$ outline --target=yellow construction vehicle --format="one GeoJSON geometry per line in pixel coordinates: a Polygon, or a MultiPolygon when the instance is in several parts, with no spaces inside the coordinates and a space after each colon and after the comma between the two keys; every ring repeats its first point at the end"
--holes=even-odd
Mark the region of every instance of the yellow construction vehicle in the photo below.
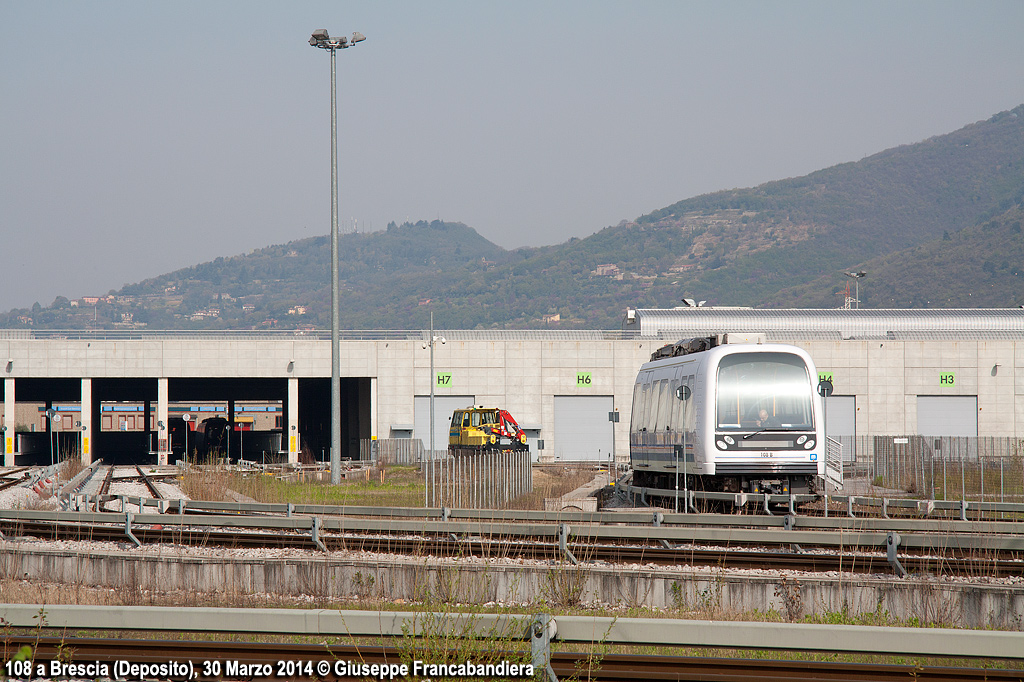
{"type": "Polygon", "coordinates": [[[472,406],[454,411],[449,434],[449,450],[477,449],[482,451],[501,450],[514,450],[519,451],[527,449],[527,440],[525,434],[508,411],[497,408],[488,408],[481,406],[472,406]]]}

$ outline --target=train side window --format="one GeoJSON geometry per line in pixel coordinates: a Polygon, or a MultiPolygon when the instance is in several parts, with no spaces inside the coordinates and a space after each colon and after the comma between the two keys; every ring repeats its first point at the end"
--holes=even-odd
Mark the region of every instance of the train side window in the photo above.
{"type": "Polygon", "coordinates": [[[688,431],[693,431],[696,427],[695,415],[696,403],[694,396],[694,386],[695,382],[693,376],[684,377],[684,383],[690,390],[690,399],[683,401],[679,401],[684,405],[683,420],[683,424],[682,429],[688,431]]]}
{"type": "Polygon", "coordinates": [[[676,395],[677,390],[681,384],[679,380],[673,379],[670,385],[671,390],[670,394],[672,408],[670,425],[672,429],[677,431],[685,429],[684,420],[684,412],[687,401],[679,400],[676,395]]]}
{"type": "Polygon", "coordinates": [[[672,397],[670,391],[670,381],[667,379],[663,379],[657,382],[658,385],[656,398],[657,402],[657,412],[654,425],[652,430],[663,430],[670,426],[669,420],[672,406],[669,399],[672,397]]]}
{"type": "Polygon", "coordinates": [[[631,432],[639,431],[643,426],[642,422],[643,408],[643,404],[642,383],[635,383],[631,411],[631,432]]]}
{"type": "Polygon", "coordinates": [[[650,383],[642,383],[642,417],[638,427],[643,430],[648,430],[649,414],[651,410],[651,389],[652,387],[650,383]]]}

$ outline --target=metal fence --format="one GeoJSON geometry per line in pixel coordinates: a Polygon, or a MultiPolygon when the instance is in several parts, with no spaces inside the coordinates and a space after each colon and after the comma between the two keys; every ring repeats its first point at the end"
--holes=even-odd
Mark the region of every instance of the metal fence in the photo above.
{"type": "Polygon", "coordinates": [[[461,452],[453,455],[448,453],[423,462],[426,490],[427,506],[490,509],[500,508],[519,496],[530,493],[533,489],[531,457],[529,451],[519,452],[461,452]]]}
{"type": "Polygon", "coordinates": [[[928,499],[952,499],[1006,501],[1024,501],[1024,440],[1011,437],[896,436],[866,436],[837,438],[843,443],[846,476],[866,478],[871,487],[900,491],[928,499]]]}
{"type": "Polygon", "coordinates": [[[517,497],[533,491],[531,456],[529,452],[488,452],[466,451],[453,454],[446,450],[436,450],[432,453],[424,447],[420,439],[399,438],[395,439],[360,439],[360,459],[380,465],[401,465],[418,466],[423,474],[426,486],[426,502],[428,506],[489,509],[499,508],[517,497]]]}
{"type": "Polygon", "coordinates": [[[366,461],[372,461],[380,465],[418,465],[424,460],[426,451],[420,439],[396,438],[398,439],[360,439],[360,459],[366,461]]]}

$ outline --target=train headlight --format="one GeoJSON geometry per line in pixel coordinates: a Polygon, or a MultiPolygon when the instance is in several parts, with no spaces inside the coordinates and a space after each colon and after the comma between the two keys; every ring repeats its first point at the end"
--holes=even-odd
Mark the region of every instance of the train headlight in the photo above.
{"type": "Polygon", "coordinates": [[[814,447],[815,446],[815,442],[812,438],[808,440],[803,445],[804,449],[808,450],[814,447]]]}
{"type": "Polygon", "coordinates": [[[807,440],[807,436],[805,435],[800,435],[796,441],[797,444],[802,444],[807,440]]]}
{"type": "Polygon", "coordinates": [[[723,435],[723,440],[730,445],[734,445],[735,441],[731,436],[725,435],[724,437],[723,435]]]}
{"type": "Polygon", "coordinates": [[[724,449],[722,450],[728,449],[728,445],[722,440],[717,440],[716,443],[719,449],[724,449]]]}

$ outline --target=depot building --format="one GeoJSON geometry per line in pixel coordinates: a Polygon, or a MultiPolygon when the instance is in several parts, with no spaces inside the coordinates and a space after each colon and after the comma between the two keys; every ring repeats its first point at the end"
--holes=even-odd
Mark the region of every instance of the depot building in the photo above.
{"type": "MultiPolygon", "coordinates": [[[[633,383],[638,369],[655,349],[683,338],[726,333],[760,334],[769,342],[791,343],[808,350],[822,376],[832,379],[834,390],[826,405],[830,437],[907,435],[1024,437],[1024,320],[1024,309],[839,310],[690,307],[627,310],[619,330],[434,330],[392,331],[342,331],[340,340],[342,457],[366,457],[367,443],[410,439],[445,450],[452,411],[475,404],[508,409],[526,432],[533,457],[542,461],[626,461],[633,383]],[[431,388],[435,419],[430,425],[431,388]]],[[[46,444],[110,462],[173,462],[182,425],[187,437],[199,438],[202,425],[215,417],[227,424],[227,446],[238,458],[327,459],[330,437],[330,332],[213,332],[0,330],[0,422],[3,462],[8,466],[46,457],[46,444]]]]}

